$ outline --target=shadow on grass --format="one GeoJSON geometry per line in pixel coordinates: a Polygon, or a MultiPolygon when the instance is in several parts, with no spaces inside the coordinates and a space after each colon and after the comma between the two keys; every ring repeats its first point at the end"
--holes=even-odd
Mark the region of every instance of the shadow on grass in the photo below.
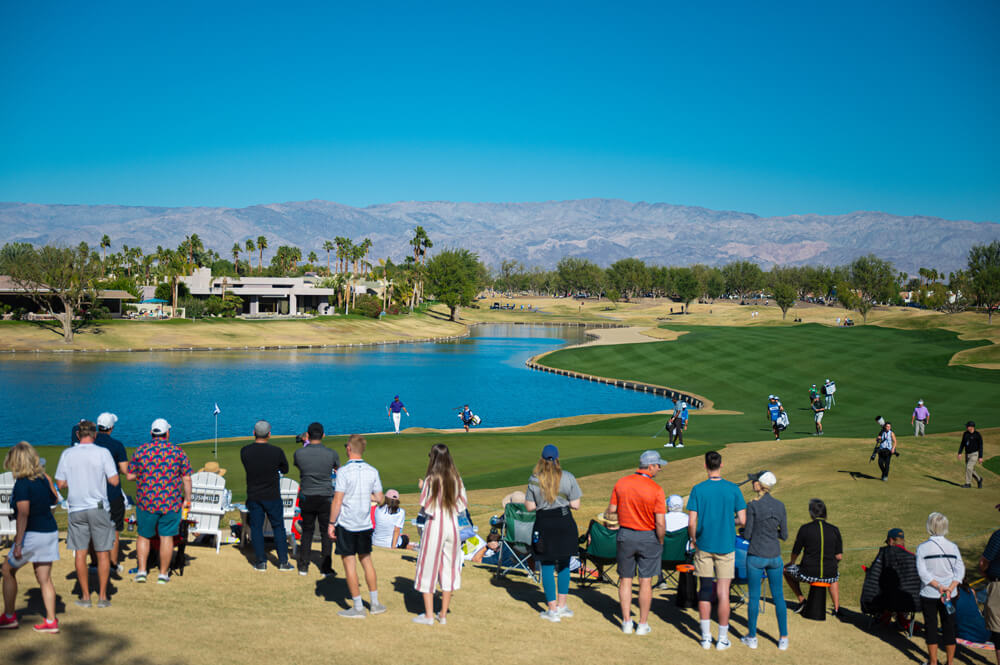
{"type": "MultiPolygon", "coordinates": [[[[897,649],[909,662],[922,663],[926,662],[926,649],[922,646],[923,640],[919,638],[920,630],[916,630],[912,640],[905,634],[897,630],[880,629],[877,622],[872,622],[870,617],[861,613],[849,610],[841,606],[841,612],[843,616],[841,622],[852,626],[862,632],[867,633],[881,640],[885,643],[897,649]]],[[[991,661],[964,648],[959,648],[956,652],[956,661],[965,663],[969,665],[978,664],[986,665],[991,661]]]]}
{"type": "Polygon", "coordinates": [[[350,597],[350,593],[347,585],[346,578],[340,577],[331,576],[318,579],[315,588],[315,595],[322,598],[327,602],[331,602],[337,604],[344,609],[351,607],[350,597]]]}
{"type": "MultiPolygon", "coordinates": [[[[403,576],[396,576],[392,582],[394,592],[402,596],[404,602],[404,606],[407,612],[414,615],[424,613],[423,595],[414,589],[414,580],[403,576]]],[[[439,600],[435,605],[435,611],[439,610],[439,600]]]]}
{"type": "MultiPolygon", "coordinates": [[[[3,653],[5,662],[16,663],[23,665],[40,662],[58,662],[70,665],[115,662],[121,659],[122,653],[131,652],[132,644],[127,632],[113,632],[114,628],[103,630],[97,627],[97,622],[88,621],[74,622],[60,625],[60,635],[42,635],[29,646],[6,649],[3,653]]],[[[151,665],[156,662],[145,657],[130,655],[129,659],[130,665],[151,665]]]]}
{"type": "MultiPolygon", "coordinates": [[[[73,334],[77,334],[85,332],[90,334],[99,335],[104,334],[104,331],[99,324],[92,320],[79,319],[74,321],[72,327],[73,334]]],[[[32,326],[44,331],[52,333],[61,338],[64,337],[63,326],[61,322],[52,320],[34,320],[29,322],[32,326]]]]}
{"type": "MultiPolygon", "coordinates": [[[[25,617],[32,616],[37,616],[39,622],[44,621],[46,612],[40,589],[36,586],[25,590],[26,605],[17,607],[16,610],[22,628],[26,627],[29,623],[34,623],[34,621],[25,620],[25,617]]],[[[65,614],[66,610],[65,602],[62,596],[57,593],[56,598],[55,609],[57,616],[65,614]]],[[[18,579],[20,585],[24,585],[25,581],[19,574],[18,579]]],[[[33,574],[30,579],[34,580],[33,574]]]]}
{"type": "Polygon", "coordinates": [[[945,479],[927,474],[923,477],[942,483],[950,485],[960,488],[964,486],[960,483],[954,482],[950,480],[945,479]]]}
{"type": "Polygon", "coordinates": [[[861,479],[868,480],[880,480],[880,478],[872,476],[862,472],[847,470],[838,470],[838,473],[845,473],[851,476],[855,480],[861,479]]]}

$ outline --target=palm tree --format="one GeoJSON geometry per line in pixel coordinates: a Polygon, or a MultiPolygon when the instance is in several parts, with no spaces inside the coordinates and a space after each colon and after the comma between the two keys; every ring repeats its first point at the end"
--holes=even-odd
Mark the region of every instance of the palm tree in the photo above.
{"type": "Polygon", "coordinates": [[[325,250],[327,254],[327,269],[329,275],[330,273],[330,254],[335,246],[331,241],[327,240],[323,244],[323,250],[325,250]]]}
{"type": "Polygon", "coordinates": [[[242,249],[238,243],[234,243],[234,244],[231,250],[233,260],[237,275],[239,274],[239,269],[238,262],[242,249]]]}
{"type": "Polygon", "coordinates": [[[314,265],[318,260],[318,258],[314,250],[309,253],[308,260],[309,264],[314,265]]]}
{"type": "Polygon", "coordinates": [[[258,272],[260,273],[262,270],[262,259],[263,251],[268,247],[267,238],[262,235],[257,237],[257,248],[259,251],[259,255],[258,272]]]}
{"type": "Polygon", "coordinates": [[[252,238],[248,238],[245,243],[245,248],[247,252],[248,256],[248,272],[252,272],[252,253],[256,251],[256,247],[254,242],[252,238]]]}
{"type": "Polygon", "coordinates": [[[104,234],[100,242],[100,245],[102,249],[102,264],[106,259],[106,250],[111,247],[111,242],[110,237],[106,234],[104,234]]]}
{"type": "Polygon", "coordinates": [[[413,260],[417,267],[415,278],[413,301],[416,303],[422,300],[423,281],[422,268],[426,255],[427,250],[434,245],[423,227],[418,225],[414,231],[414,237],[409,243],[413,248],[413,260]]]}
{"type": "Polygon", "coordinates": [[[361,253],[361,257],[363,265],[366,264],[370,265],[367,260],[368,253],[372,245],[370,238],[364,238],[359,247],[361,253]]]}

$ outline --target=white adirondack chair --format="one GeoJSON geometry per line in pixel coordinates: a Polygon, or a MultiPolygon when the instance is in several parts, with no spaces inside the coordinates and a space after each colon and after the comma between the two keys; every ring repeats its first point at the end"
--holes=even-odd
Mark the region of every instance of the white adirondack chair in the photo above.
{"type": "MultiPolygon", "coordinates": [[[[283,506],[283,520],[287,538],[288,538],[292,556],[297,556],[297,541],[294,536],[291,529],[296,507],[295,505],[299,489],[299,483],[293,479],[286,477],[282,477],[280,481],[280,493],[283,506]]],[[[273,532],[269,520],[265,518],[263,526],[265,537],[273,537],[273,532]]]]}
{"type": "Polygon", "coordinates": [[[14,512],[11,500],[15,480],[11,472],[5,472],[0,475],[0,541],[4,541],[16,535],[16,522],[14,518],[14,512]]]}
{"type": "Polygon", "coordinates": [[[212,472],[199,472],[191,476],[192,485],[191,506],[187,517],[196,523],[188,529],[190,533],[214,536],[217,554],[219,553],[222,534],[220,522],[226,511],[228,501],[224,477],[212,472]]]}

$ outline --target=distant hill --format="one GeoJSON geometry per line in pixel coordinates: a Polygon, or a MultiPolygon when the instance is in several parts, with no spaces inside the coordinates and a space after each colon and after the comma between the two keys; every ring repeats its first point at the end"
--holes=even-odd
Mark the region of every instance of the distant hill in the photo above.
{"type": "Polygon", "coordinates": [[[50,205],[0,202],[0,242],[18,241],[70,245],[85,241],[95,246],[104,233],[111,237],[114,250],[124,244],[151,251],[158,245],[175,247],[187,234],[195,233],[226,258],[233,243],[263,235],[268,238],[270,255],[280,244],[291,244],[324,257],[322,242],[340,235],[358,240],[369,236],[373,242],[372,256],[399,259],[410,251],[407,242],[415,225],[423,225],[437,248],[464,247],[476,251],[487,264],[498,265],[502,259],[516,259],[529,266],[552,267],[563,256],[582,256],[605,266],[623,257],[636,257],[655,264],[683,265],[695,263],[714,265],[745,258],[765,265],[844,264],[869,251],[893,262],[898,269],[914,273],[919,266],[948,271],[964,266],[970,245],[1000,239],[1000,225],[917,216],[906,217],[876,212],[859,212],[843,215],[802,215],[763,218],[752,214],[659,203],[632,203],[620,200],[590,199],[526,203],[401,202],[358,208],[320,200],[232,208],[89,205],[50,205]]]}

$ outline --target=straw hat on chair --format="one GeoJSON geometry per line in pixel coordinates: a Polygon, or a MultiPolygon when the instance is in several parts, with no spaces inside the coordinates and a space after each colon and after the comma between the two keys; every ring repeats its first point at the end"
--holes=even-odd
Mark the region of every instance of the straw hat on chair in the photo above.
{"type": "Polygon", "coordinates": [[[218,462],[213,461],[209,461],[197,472],[208,472],[217,474],[224,477],[226,473],[226,469],[219,466],[218,462]]]}

